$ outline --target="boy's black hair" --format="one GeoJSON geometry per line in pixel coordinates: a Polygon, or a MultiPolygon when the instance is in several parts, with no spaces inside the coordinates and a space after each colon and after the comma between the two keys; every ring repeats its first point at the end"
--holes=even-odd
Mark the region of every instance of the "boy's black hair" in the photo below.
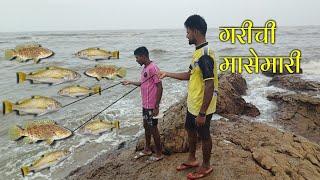
{"type": "Polygon", "coordinates": [[[207,25],[204,19],[204,18],[199,15],[192,15],[188,17],[184,24],[185,27],[191,29],[195,29],[199,31],[202,35],[206,35],[207,27],[207,25]]]}
{"type": "Polygon", "coordinates": [[[145,55],[147,57],[149,57],[149,52],[147,48],[143,46],[138,48],[134,51],[134,55],[140,55],[138,56],[145,55]]]}

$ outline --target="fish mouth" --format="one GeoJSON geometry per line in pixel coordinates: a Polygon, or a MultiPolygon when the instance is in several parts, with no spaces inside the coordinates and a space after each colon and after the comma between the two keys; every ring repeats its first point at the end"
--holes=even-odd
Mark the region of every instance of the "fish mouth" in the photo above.
{"type": "Polygon", "coordinates": [[[78,73],[76,73],[75,80],[77,80],[81,78],[81,75],[78,73]]]}
{"type": "Polygon", "coordinates": [[[53,108],[54,110],[52,111],[57,111],[64,106],[59,102],[57,102],[56,105],[57,106],[53,108]]]}
{"type": "Polygon", "coordinates": [[[64,94],[62,90],[59,90],[58,93],[60,95],[64,95],[64,94]]]}
{"type": "Polygon", "coordinates": [[[65,155],[67,156],[71,155],[72,152],[68,150],[64,150],[65,155]]]}
{"type": "Polygon", "coordinates": [[[66,131],[64,135],[63,135],[61,139],[64,139],[72,137],[74,134],[72,131],[66,128],[67,133],[66,131]]]}
{"type": "Polygon", "coordinates": [[[85,75],[90,77],[91,75],[91,73],[87,71],[84,72],[85,75]]]}

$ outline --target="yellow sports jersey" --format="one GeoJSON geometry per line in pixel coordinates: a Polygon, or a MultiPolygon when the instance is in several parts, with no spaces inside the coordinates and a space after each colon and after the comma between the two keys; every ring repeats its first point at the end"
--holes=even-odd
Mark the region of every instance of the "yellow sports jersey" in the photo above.
{"type": "Polygon", "coordinates": [[[190,78],[188,86],[188,95],[187,102],[188,110],[192,115],[198,116],[203,102],[205,85],[205,81],[212,79],[214,80],[214,90],[215,94],[212,98],[211,102],[206,112],[207,115],[215,112],[216,110],[217,97],[218,87],[218,83],[217,64],[214,58],[214,54],[212,50],[208,48],[208,43],[204,43],[196,48],[195,52],[193,53],[193,57],[189,68],[190,72],[190,78]]]}

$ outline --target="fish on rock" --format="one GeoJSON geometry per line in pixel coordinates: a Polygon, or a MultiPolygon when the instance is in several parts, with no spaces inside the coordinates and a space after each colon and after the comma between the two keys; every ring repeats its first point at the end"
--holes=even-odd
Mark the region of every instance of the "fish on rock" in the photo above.
{"type": "Polygon", "coordinates": [[[34,143],[38,141],[46,141],[48,145],[51,145],[55,140],[59,140],[64,139],[72,135],[72,133],[70,130],[59,125],[54,121],[49,119],[43,119],[45,120],[40,120],[28,121],[24,123],[23,127],[21,127],[17,125],[12,126],[9,130],[9,136],[11,140],[18,140],[22,138],[24,142],[29,144],[34,143]]]}
{"type": "Polygon", "coordinates": [[[72,70],[60,67],[52,66],[41,69],[40,69],[34,72],[28,73],[21,72],[17,72],[17,81],[18,83],[22,83],[27,80],[31,80],[33,84],[34,83],[46,83],[51,85],[55,85],[67,82],[75,81],[79,79],[81,76],[80,74],[72,70]]]}
{"type": "Polygon", "coordinates": [[[80,51],[74,54],[77,57],[82,59],[95,60],[102,60],[114,58],[115,59],[119,59],[119,51],[112,51],[114,52],[109,51],[96,47],[91,47],[93,48],[88,48],[80,51]]]}
{"type": "Polygon", "coordinates": [[[80,134],[87,134],[94,135],[98,135],[107,131],[112,131],[115,127],[115,129],[119,129],[120,127],[120,122],[116,120],[112,121],[105,120],[101,119],[95,119],[84,126],[79,130],[80,134]]]}
{"type": "Polygon", "coordinates": [[[91,88],[78,85],[73,85],[64,88],[58,91],[58,94],[62,96],[75,97],[88,96],[86,95],[100,94],[101,96],[101,87],[102,86],[98,85],[91,87],[91,88]]]}
{"type": "Polygon", "coordinates": [[[62,107],[61,103],[49,97],[41,96],[32,96],[31,98],[27,98],[19,101],[17,103],[13,103],[7,100],[3,101],[3,114],[7,114],[12,112],[14,111],[18,111],[20,115],[33,114],[37,116],[40,116],[48,113],[57,111],[62,107]]]}
{"type": "Polygon", "coordinates": [[[86,71],[85,72],[86,75],[92,77],[93,77],[100,81],[103,78],[112,79],[116,79],[114,78],[118,77],[122,78],[126,76],[126,69],[122,67],[118,67],[113,65],[97,65],[93,68],[91,68],[86,71]]]}
{"type": "Polygon", "coordinates": [[[24,45],[19,45],[14,48],[16,49],[11,49],[5,50],[5,59],[6,59],[10,60],[15,59],[20,62],[25,62],[29,60],[33,60],[35,63],[39,63],[41,59],[47,58],[52,56],[53,54],[54,56],[54,52],[46,48],[45,48],[38,44],[26,44],[24,45]]]}
{"type": "Polygon", "coordinates": [[[66,159],[71,155],[71,152],[68,150],[58,150],[43,154],[40,158],[34,161],[31,165],[27,166],[22,166],[21,171],[23,176],[29,175],[31,172],[35,173],[41,171],[41,170],[49,168],[56,165],[66,159]]]}

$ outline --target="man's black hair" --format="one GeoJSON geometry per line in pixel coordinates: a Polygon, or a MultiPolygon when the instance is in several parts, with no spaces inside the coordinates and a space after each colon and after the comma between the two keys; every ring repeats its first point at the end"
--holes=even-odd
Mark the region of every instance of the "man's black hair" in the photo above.
{"type": "Polygon", "coordinates": [[[138,48],[134,51],[134,55],[140,55],[138,56],[145,55],[147,57],[149,57],[149,52],[147,48],[143,46],[138,48]]]}
{"type": "Polygon", "coordinates": [[[207,27],[207,25],[204,19],[204,18],[199,15],[192,15],[188,17],[184,24],[185,27],[191,29],[198,30],[202,35],[206,35],[207,27]]]}

